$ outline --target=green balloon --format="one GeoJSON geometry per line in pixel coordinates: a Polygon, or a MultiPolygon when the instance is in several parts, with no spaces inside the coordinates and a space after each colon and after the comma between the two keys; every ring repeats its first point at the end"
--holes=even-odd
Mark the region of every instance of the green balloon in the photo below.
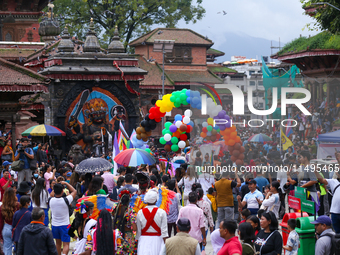
{"type": "Polygon", "coordinates": [[[180,97],[181,101],[184,101],[185,99],[185,102],[187,97],[185,93],[181,93],[180,97]]]}
{"type": "Polygon", "coordinates": [[[174,105],[177,109],[178,108],[181,106],[181,103],[179,103],[175,102],[174,105]]]}
{"type": "Polygon", "coordinates": [[[151,150],[148,148],[146,148],[145,151],[149,153],[151,153],[151,150]]]}
{"type": "Polygon", "coordinates": [[[170,98],[171,103],[172,102],[175,102],[176,98],[173,94],[170,98]]]}
{"type": "Polygon", "coordinates": [[[172,137],[171,140],[172,144],[177,144],[178,142],[178,138],[176,137],[172,137]]]}
{"type": "Polygon", "coordinates": [[[178,151],[179,148],[178,145],[172,145],[171,148],[172,151],[174,152],[178,151]]]}
{"type": "Polygon", "coordinates": [[[165,129],[169,129],[172,124],[171,122],[166,122],[164,125],[165,129]]]}
{"type": "Polygon", "coordinates": [[[163,129],[162,132],[163,136],[164,134],[165,136],[167,129],[163,129]]]}
{"type": "Polygon", "coordinates": [[[160,143],[164,145],[165,143],[166,145],[166,142],[164,138],[165,137],[161,137],[159,140],[160,143]]]}
{"type": "Polygon", "coordinates": [[[209,125],[208,125],[207,129],[208,131],[212,131],[213,127],[209,125]]]}

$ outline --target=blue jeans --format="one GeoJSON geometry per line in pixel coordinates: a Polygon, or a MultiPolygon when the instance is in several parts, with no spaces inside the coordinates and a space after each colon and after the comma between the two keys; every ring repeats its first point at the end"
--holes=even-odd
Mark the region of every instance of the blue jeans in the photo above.
{"type": "Polygon", "coordinates": [[[5,223],[2,231],[3,241],[3,251],[5,255],[12,255],[12,225],[5,223]]]}
{"type": "Polygon", "coordinates": [[[340,234],[340,214],[331,213],[331,216],[332,224],[336,234],[340,234]]]}
{"type": "Polygon", "coordinates": [[[43,209],[45,213],[45,217],[44,222],[45,226],[49,227],[48,226],[49,222],[49,217],[48,213],[49,209],[47,208],[48,209],[43,209]]]}
{"type": "MultiPolygon", "coordinates": [[[[201,251],[201,252],[205,250],[205,246],[202,246],[201,251]]],[[[206,232],[206,236],[207,236],[208,230],[204,231],[206,232]]],[[[203,239],[203,234],[202,236],[202,241],[203,239]]]]}

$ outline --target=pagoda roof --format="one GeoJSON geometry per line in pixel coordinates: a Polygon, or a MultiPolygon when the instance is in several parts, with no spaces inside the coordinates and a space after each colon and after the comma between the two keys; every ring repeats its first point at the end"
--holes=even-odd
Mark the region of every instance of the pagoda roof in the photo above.
{"type": "Polygon", "coordinates": [[[35,53],[40,50],[44,47],[44,43],[36,42],[6,42],[2,41],[4,42],[0,42],[0,58],[11,61],[21,60],[23,62],[29,58],[29,56],[35,53]]]}
{"type": "Polygon", "coordinates": [[[0,84],[0,92],[8,92],[6,91],[14,92],[48,92],[47,86],[43,86],[48,84],[49,79],[44,76],[34,72],[26,68],[8,61],[4,59],[0,58],[0,77],[1,75],[0,84]]]}
{"type": "Polygon", "coordinates": [[[187,69],[189,70],[184,70],[180,69],[182,70],[167,70],[165,71],[166,73],[172,81],[174,81],[175,85],[189,85],[193,83],[203,83],[218,84],[223,83],[223,80],[209,71],[208,69],[204,70],[195,70],[187,69]]]}
{"type": "Polygon", "coordinates": [[[209,39],[189,29],[171,28],[156,28],[148,33],[132,41],[129,45],[133,47],[140,45],[149,44],[153,44],[155,40],[175,40],[175,44],[199,45],[202,46],[211,47],[214,43],[209,39]]]}
{"type": "Polygon", "coordinates": [[[206,53],[208,55],[213,55],[217,57],[218,56],[224,56],[225,54],[224,52],[211,48],[209,48],[206,53]]]}
{"type": "Polygon", "coordinates": [[[285,45],[281,50],[271,57],[280,60],[280,57],[285,56],[293,55],[306,52],[315,52],[325,50],[340,50],[340,35],[334,35],[327,31],[324,31],[312,37],[306,38],[308,37],[300,37],[285,45]]]}
{"type": "MultiPolygon", "coordinates": [[[[143,89],[161,89],[162,87],[162,78],[161,80],[162,74],[162,68],[157,64],[159,63],[152,62],[148,62],[146,58],[144,56],[138,55],[137,54],[138,64],[139,62],[139,67],[148,72],[148,75],[146,75],[144,80],[140,82],[140,88],[143,89]]],[[[165,79],[164,86],[165,84],[165,89],[174,89],[174,82],[170,79],[168,75],[165,75],[165,79]]]]}
{"type": "Polygon", "coordinates": [[[212,64],[214,65],[207,65],[207,66],[209,70],[210,71],[215,74],[224,74],[228,73],[232,74],[237,73],[237,71],[233,69],[217,64],[212,64]]]}

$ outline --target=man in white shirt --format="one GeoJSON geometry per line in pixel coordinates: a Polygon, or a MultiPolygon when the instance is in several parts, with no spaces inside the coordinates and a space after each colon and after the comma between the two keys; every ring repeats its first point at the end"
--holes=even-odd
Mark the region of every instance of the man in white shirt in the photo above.
{"type": "Polygon", "coordinates": [[[236,197],[238,198],[239,207],[243,208],[243,207],[247,205],[247,209],[249,209],[252,215],[257,215],[257,211],[259,210],[260,204],[262,204],[262,202],[264,198],[262,193],[256,189],[256,186],[257,184],[255,180],[250,180],[248,183],[248,187],[250,191],[251,192],[247,193],[241,203],[241,196],[236,197]]]}
{"type": "Polygon", "coordinates": [[[63,181],[54,185],[53,189],[54,193],[54,197],[49,200],[50,210],[51,208],[52,222],[52,230],[53,238],[56,239],[56,245],[58,254],[67,255],[69,250],[70,237],[68,234],[68,227],[70,223],[69,216],[69,206],[72,202],[76,195],[76,190],[68,183],[63,181]],[[67,188],[71,193],[71,194],[63,198],[64,188],[65,184],[67,188]],[[63,243],[63,250],[61,254],[61,246],[63,243]]]}
{"type": "Polygon", "coordinates": [[[137,229],[136,240],[138,240],[138,244],[137,253],[140,254],[159,255],[160,252],[164,245],[164,241],[168,236],[167,215],[165,211],[161,209],[157,208],[156,203],[159,196],[158,192],[158,188],[153,188],[146,193],[144,197],[144,203],[148,204],[146,207],[138,211],[137,218],[137,229]]]}

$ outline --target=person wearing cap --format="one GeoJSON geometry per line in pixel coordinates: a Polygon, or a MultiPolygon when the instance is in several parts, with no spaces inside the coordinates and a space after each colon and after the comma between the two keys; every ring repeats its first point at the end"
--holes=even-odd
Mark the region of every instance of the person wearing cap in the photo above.
{"type": "Polygon", "coordinates": [[[160,255],[201,255],[200,247],[197,240],[193,238],[189,235],[189,232],[191,227],[190,220],[186,218],[180,218],[177,222],[176,229],[177,227],[177,234],[173,237],[170,238],[166,240],[165,245],[162,249],[160,253],[160,255]]]}
{"type": "Polygon", "coordinates": [[[318,217],[315,221],[311,222],[313,225],[314,223],[317,236],[317,240],[315,246],[315,254],[318,255],[327,255],[331,254],[332,243],[330,234],[331,235],[335,234],[332,229],[332,224],[331,220],[328,216],[324,215],[318,217]]]}
{"type": "Polygon", "coordinates": [[[247,204],[247,209],[249,209],[252,215],[256,215],[258,210],[259,210],[260,204],[262,204],[263,198],[263,194],[259,191],[258,191],[256,187],[257,183],[255,180],[250,180],[248,183],[248,187],[250,191],[250,192],[246,194],[241,203],[241,198],[240,196],[236,197],[238,198],[239,207],[242,208],[246,206],[247,204]]]}
{"type": "Polygon", "coordinates": [[[206,245],[206,235],[205,228],[204,215],[203,210],[199,208],[196,204],[198,199],[198,196],[196,192],[190,192],[189,195],[189,204],[182,208],[181,208],[179,213],[178,218],[188,218],[190,221],[191,225],[191,229],[189,233],[190,236],[196,239],[199,243],[201,248],[206,245]]]}
{"type": "Polygon", "coordinates": [[[16,162],[19,159],[24,161],[24,165],[23,169],[19,172],[18,173],[18,186],[24,179],[27,181],[31,181],[32,175],[32,171],[30,168],[30,160],[34,159],[34,154],[33,149],[28,147],[30,141],[26,138],[21,138],[20,142],[20,146],[16,147],[18,148],[15,153],[15,158],[16,162]]]}
{"type": "Polygon", "coordinates": [[[9,174],[9,170],[5,169],[4,171],[3,169],[3,176],[0,180],[0,201],[2,201],[5,190],[12,185],[13,177],[9,174]]]}
{"type": "Polygon", "coordinates": [[[136,240],[138,240],[137,254],[154,255],[158,255],[163,247],[165,241],[168,236],[167,218],[167,214],[163,209],[157,208],[156,203],[158,199],[159,195],[157,188],[153,188],[146,193],[144,197],[144,202],[148,205],[137,213],[137,229],[136,240]]]}

